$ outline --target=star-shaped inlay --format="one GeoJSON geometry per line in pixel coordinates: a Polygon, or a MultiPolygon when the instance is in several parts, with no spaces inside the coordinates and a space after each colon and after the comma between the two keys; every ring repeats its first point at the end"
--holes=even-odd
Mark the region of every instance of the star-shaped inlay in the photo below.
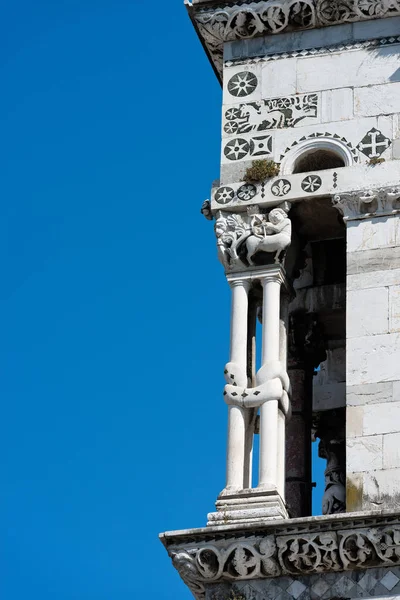
{"type": "Polygon", "coordinates": [[[311,192],[312,193],[316,191],[321,187],[322,181],[320,177],[316,175],[310,175],[306,177],[305,177],[301,184],[302,189],[307,192],[311,192]]]}
{"type": "Polygon", "coordinates": [[[228,160],[239,160],[243,158],[248,154],[250,147],[249,143],[244,139],[240,138],[236,138],[227,143],[224,149],[224,154],[228,160]]]}
{"type": "Polygon", "coordinates": [[[231,134],[236,133],[236,132],[238,129],[238,124],[234,121],[229,121],[231,122],[227,122],[224,127],[224,131],[229,134],[231,134]]]}
{"type": "Polygon", "coordinates": [[[236,74],[229,80],[228,85],[228,90],[231,95],[237,97],[242,97],[250,95],[256,88],[258,84],[258,80],[256,76],[252,73],[245,71],[236,74]]]}
{"type": "Polygon", "coordinates": [[[240,109],[236,108],[229,108],[225,113],[225,118],[228,120],[234,120],[240,118],[240,109]]]}
{"type": "MultiPolygon", "coordinates": [[[[229,187],[221,187],[216,191],[215,196],[215,201],[220,204],[226,204],[233,200],[235,194],[233,189],[229,187]]],[[[227,371],[225,371],[225,374],[227,374],[227,371]]]]}

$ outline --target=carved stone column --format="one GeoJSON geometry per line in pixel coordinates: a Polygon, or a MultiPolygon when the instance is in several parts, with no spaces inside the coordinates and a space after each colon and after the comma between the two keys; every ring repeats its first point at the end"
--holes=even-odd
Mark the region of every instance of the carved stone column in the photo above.
{"type": "MultiPolygon", "coordinates": [[[[230,279],[230,286],[232,291],[231,324],[230,363],[235,372],[237,384],[246,387],[247,383],[247,345],[248,323],[248,294],[250,282],[239,277],[230,279]]],[[[227,459],[226,492],[235,491],[243,489],[244,483],[245,442],[246,434],[246,420],[243,407],[231,405],[228,408],[228,426],[227,459]]]]}
{"type": "MultiPolygon", "coordinates": [[[[258,383],[262,384],[267,378],[266,374],[273,369],[275,364],[280,363],[280,291],[283,280],[281,268],[272,270],[260,280],[263,288],[262,333],[262,366],[258,375],[258,383]]],[[[258,488],[278,488],[278,399],[263,403],[260,409],[260,449],[258,488]]]]}
{"type": "Polygon", "coordinates": [[[227,485],[218,498],[216,505],[218,511],[208,515],[208,524],[213,526],[240,523],[251,523],[263,518],[288,518],[283,500],[285,423],[290,413],[289,389],[290,385],[286,369],[286,336],[287,309],[281,309],[281,288],[288,289],[283,267],[279,263],[264,267],[227,275],[232,288],[232,336],[231,359],[225,369],[226,386],[223,394],[230,411],[228,453],[227,485]],[[255,297],[249,310],[249,291],[260,290],[261,286],[263,290],[262,346],[262,364],[256,375],[254,371],[254,322],[256,303],[255,297]],[[255,414],[260,410],[260,434],[259,485],[255,488],[244,487],[250,483],[251,456],[255,414]]]}

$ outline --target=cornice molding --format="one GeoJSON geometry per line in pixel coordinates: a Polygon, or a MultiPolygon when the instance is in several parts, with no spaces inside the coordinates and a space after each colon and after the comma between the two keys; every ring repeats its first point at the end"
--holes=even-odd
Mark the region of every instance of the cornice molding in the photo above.
{"type": "Polygon", "coordinates": [[[280,33],[375,19],[400,15],[400,4],[398,0],[272,0],[249,2],[191,2],[185,0],[192,21],[217,75],[221,81],[223,64],[223,50],[224,42],[239,40],[280,33]]]}
{"type": "Polygon", "coordinates": [[[390,567],[398,564],[400,552],[400,515],[368,517],[359,513],[358,517],[349,518],[349,514],[335,515],[343,519],[328,521],[323,518],[316,518],[304,527],[294,521],[284,521],[282,527],[275,530],[271,527],[252,531],[246,530],[223,533],[219,531],[210,539],[212,535],[205,538],[200,531],[197,536],[193,530],[187,537],[184,531],[177,535],[165,534],[163,539],[173,563],[183,580],[198,600],[204,600],[207,584],[245,580],[270,578],[288,575],[292,576],[307,575],[377,567],[390,567]]]}
{"type": "Polygon", "coordinates": [[[400,187],[389,187],[372,190],[362,190],[346,193],[333,195],[332,204],[340,213],[343,217],[343,221],[350,221],[378,217],[391,216],[400,213],[400,187]]]}

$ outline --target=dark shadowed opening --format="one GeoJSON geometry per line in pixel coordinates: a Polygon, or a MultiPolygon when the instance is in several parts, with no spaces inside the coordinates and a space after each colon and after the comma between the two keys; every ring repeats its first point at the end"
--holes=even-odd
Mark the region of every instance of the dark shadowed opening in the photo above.
{"type": "Polygon", "coordinates": [[[345,165],[343,158],[339,156],[333,151],[322,149],[315,150],[312,150],[303,155],[296,161],[293,173],[299,173],[344,167],[345,165]]]}

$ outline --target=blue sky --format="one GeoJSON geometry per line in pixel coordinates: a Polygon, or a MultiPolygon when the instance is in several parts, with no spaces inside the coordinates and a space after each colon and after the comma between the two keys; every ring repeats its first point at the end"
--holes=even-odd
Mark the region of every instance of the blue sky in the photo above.
{"type": "Polygon", "coordinates": [[[211,224],[198,211],[218,173],[221,90],[180,1],[96,0],[18,1],[2,5],[0,71],[3,92],[0,97],[1,164],[2,334],[1,502],[0,595],[6,600],[126,600],[140,597],[181,600],[192,597],[173,569],[157,535],[163,530],[203,526],[224,481],[226,410],[221,396],[223,366],[227,357],[229,338],[229,291],[216,255],[211,224]]]}

